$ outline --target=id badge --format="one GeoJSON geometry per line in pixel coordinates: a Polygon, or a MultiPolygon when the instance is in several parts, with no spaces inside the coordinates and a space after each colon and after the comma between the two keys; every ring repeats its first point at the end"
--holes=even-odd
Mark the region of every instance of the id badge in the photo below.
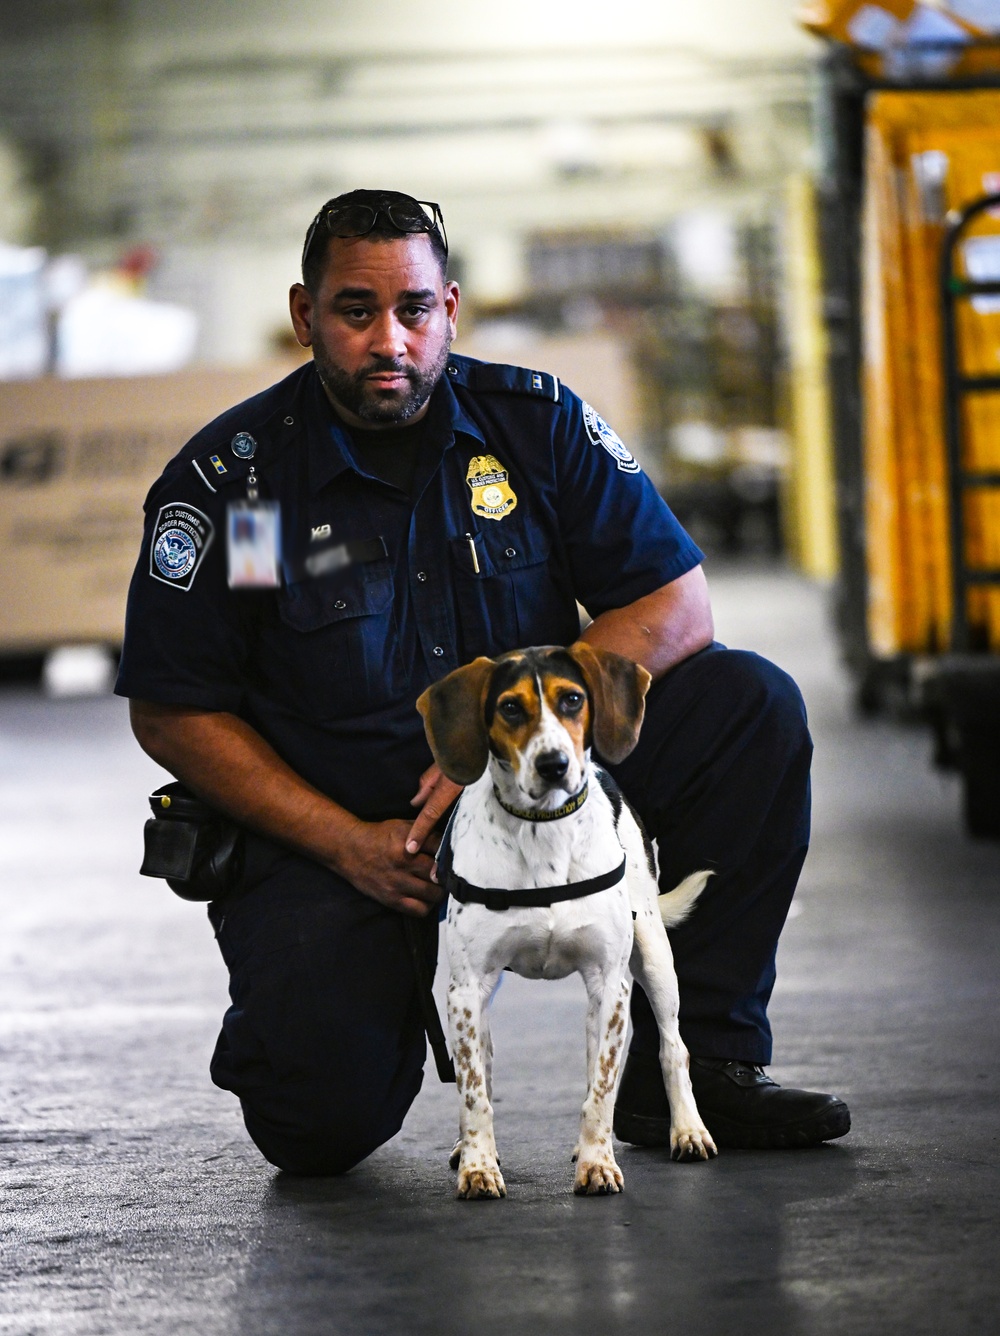
{"type": "Polygon", "coordinates": [[[227,508],[227,545],[228,583],[231,588],[276,588],[280,586],[280,506],[278,501],[231,502],[227,508]]]}

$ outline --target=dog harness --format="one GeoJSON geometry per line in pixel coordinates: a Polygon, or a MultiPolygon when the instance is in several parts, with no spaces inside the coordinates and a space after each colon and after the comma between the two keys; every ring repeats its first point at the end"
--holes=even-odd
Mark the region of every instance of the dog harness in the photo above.
{"type": "MultiPolygon", "coordinates": [[[[594,894],[619,884],[625,876],[627,861],[625,855],[617,867],[603,874],[575,883],[526,889],[489,888],[476,886],[454,872],[451,833],[457,806],[449,820],[436,856],[438,881],[446,892],[461,903],[478,903],[492,911],[501,912],[513,907],[548,907],[553,904],[594,894]]],[[[557,810],[543,814],[512,808],[501,802],[502,806],[514,815],[529,820],[551,820],[570,814],[581,806],[587,795],[587,785],[578,794],[557,810]]]]}

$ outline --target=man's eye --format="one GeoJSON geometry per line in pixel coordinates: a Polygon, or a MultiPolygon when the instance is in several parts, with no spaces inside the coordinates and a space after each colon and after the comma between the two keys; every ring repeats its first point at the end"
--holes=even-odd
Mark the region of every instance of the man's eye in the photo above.
{"type": "Polygon", "coordinates": [[[359,322],[367,318],[369,314],[366,308],[355,307],[357,308],[346,308],[343,313],[348,320],[355,322],[359,322]]]}
{"type": "Polygon", "coordinates": [[[413,320],[417,320],[426,314],[428,308],[424,306],[412,306],[405,308],[403,315],[406,319],[413,320]]]}
{"type": "Polygon", "coordinates": [[[560,698],[560,710],[566,714],[575,714],[581,709],[584,699],[583,693],[578,692],[567,692],[560,698]]]}

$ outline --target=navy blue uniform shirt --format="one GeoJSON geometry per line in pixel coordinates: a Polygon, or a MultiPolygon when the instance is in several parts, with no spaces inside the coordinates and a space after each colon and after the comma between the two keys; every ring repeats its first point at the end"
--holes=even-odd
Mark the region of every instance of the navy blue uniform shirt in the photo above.
{"type": "Polygon", "coordinates": [[[147,497],[143,545],[129,592],[124,647],[116,691],[123,696],[235,713],[253,726],[297,773],[352,812],[369,820],[411,816],[417,777],[432,761],[414,701],[429,684],[470,659],[533,644],[571,643],[579,633],[577,599],[593,617],[650,593],[696,566],[703,557],[607,423],[550,375],[453,356],[431,399],[411,496],[366,472],[331,409],[311,363],[211,422],[173,459],[147,497]],[[251,465],[262,497],[281,505],[283,584],[276,590],[232,590],[227,585],[226,506],[245,499],[251,465]],[[328,560],[347,551],[350,565],[328,560]]]}

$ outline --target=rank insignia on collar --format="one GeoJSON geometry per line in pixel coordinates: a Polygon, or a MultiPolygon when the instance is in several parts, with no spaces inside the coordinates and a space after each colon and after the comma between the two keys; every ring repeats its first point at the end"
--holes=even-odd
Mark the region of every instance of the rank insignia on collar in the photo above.
{"type": "Polygon", "coordinates": [[[479,455],[470,460],[466,480],[472,493],[471,506],[474,514],[499,521],[517,506],[517,498],[509,485],[507,469],[492,455],[479,455]]]}
{"type": "Polygon", "coordinates": [[[228,471],[225,465],[222,461],[219,455],[215,454],[210,457],[210,462],[218,474],[224,474],[228,471]]]}

